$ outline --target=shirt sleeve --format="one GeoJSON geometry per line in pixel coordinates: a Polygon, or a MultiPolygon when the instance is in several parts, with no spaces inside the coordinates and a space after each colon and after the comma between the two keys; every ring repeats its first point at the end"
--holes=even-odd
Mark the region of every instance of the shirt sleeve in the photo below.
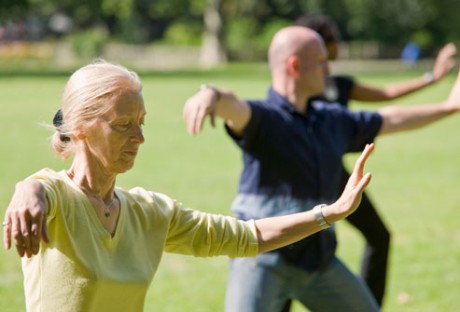
{"type": "Polygon", "coordinates": [[[170,252],[205,257],[224,255],[231,257],[253,257],[257,255],[258,251],[258,241],[255,223],[253,220],[247,221],[238,220],[232,217],[207,213],[183,207],[181,203],[174,201],[172,209],[173,211],[169,227],[165,245],[165,251],[170,252]]]}
{"type": "Polygon", "coordinates": [[[335,76],[331,78],[333,78],[335,82],[337,89],[338,93],[338,97],[337,102],[346,107],[348,107],[351,91],[354,87],[355,83],[354,79],[350,76],[335,76]]]}
{"type": "Polygon", "coordinates": [[[381,115],[375,112],[367,112],[363,111],[359,112],[353,112],[346,109],[346,113],[351,121],[351,126],[348,128],[351,129],[351,134],[347,150],[347,152],[359,152],[363,150],[366,144],[370,144],[374,141],[378,134],[382,125],[382,119],[381,115]]]}
{"type": "Polygon", "coordinates": [[[33,179],[39,181],[43,186],[45,190],[45,194],[48,206],[48,221],[54,218],[56,214],[56,210],[60,200],[62,196],[58,196],[63,192],[59,192],[57,183],[59,183],[58,174],[54,171],[50,169],[43,169],[38,172],[28,177],[27,179],[33,179]]]}
{"type": "Polygon", "coordinates": [[[267,136],[265,135],[270,129],[265,128],[268,125],[273,124],[271,121],[273,117],[273,113],[259,105],[257,101],[247,101],[251,109],[251,117],[241,137],[235,135],[227,125],[225,126],[228,134],[240,148],[245,149],[243,150],[251,151],[252,144],[256,141],[258,145],[266,143],[267,136]]]}

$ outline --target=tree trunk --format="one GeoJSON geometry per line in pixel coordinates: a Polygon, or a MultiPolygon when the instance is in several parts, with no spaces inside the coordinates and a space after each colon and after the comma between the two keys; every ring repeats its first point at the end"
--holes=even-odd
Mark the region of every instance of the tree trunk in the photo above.
{"type": "Polygon", "coordinates": [[[208,4],[204,14],[204,26],[205,26],[203,42],[201,48],[201,53],[200,60],[202,65],[206,67],[213,67],[226,62],[227,60],[226,52],[223,43],[223,18],[221,14],[221,10],[222,0],[208,0],[208,4]]]}

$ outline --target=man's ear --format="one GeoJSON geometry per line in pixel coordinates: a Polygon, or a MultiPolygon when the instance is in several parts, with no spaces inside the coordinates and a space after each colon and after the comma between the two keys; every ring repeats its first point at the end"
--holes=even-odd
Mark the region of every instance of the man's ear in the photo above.
{"type": "Polygon", "coordinates": [[[294,55],[291,55],[287,60],[287,71],[289,75],[295,78],[298,78],[299,76],[299,60],[298,56],[294,55]]]}

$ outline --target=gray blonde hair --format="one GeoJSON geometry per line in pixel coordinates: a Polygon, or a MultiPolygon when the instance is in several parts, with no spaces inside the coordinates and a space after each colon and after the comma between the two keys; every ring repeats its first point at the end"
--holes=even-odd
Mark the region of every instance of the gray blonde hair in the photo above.
{"type": "Polygon", "coordinates": [[[127,92],[135,92],[140,93],[142,90],[142,84],[137,74],[122,66],[113,64],[102,60],[98,60],[79,69],[71,75],[64,89],[62,98],[60,111],[56,114],[55,119],[60,114],[58,123],[54,122],[55,132],[52,138],[52,146],[55,153],[62,159],[66,159],[74,154],[73,143],[72,139],[76,132],[83,129],[98,117],[105,113],[111,108],[109,100],[117,97],[127,92]]]}

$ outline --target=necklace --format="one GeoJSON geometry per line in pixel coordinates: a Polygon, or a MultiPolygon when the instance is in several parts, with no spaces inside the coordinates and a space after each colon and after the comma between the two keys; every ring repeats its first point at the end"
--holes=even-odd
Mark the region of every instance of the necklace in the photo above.
{"type": "MultiPolygon", "coordinates": [[[[93,198],[94,200],[102,202],[102,203],[104,207],[104,216],[107,218],[111,217],[111,213],[112,207],[114,210],[115,206],[114,201],[115,197],[112,198],[109,205],[106,204],[102,199],[103,198],[99,198],[93,194],[89,191],[84,188],[85,187],[80,186],[80,189],[89,197],[93,198]]],[[[67,174],[72,181],[74,177],[74,176],[72,172],[68,171],[67,170],[67,174]]]]}
{"type": "Polygon", "coordinates": [[[111,216],[111,209],[114,208],[115,208],[114,201],[113,199],[112,199],[109,206],[105,205],[105,208],[104,215],[107,219],[108,218],[111,216]]]}
{"type": "Polygon", "coordinates": [[[111,215],[111,213],[110,209],[113,205],[113,200],[112,203],[108,206],[110,207],[106,206],[105,205],[105,210],[104,214],[106,218],[109,218],[111,215]]]}

